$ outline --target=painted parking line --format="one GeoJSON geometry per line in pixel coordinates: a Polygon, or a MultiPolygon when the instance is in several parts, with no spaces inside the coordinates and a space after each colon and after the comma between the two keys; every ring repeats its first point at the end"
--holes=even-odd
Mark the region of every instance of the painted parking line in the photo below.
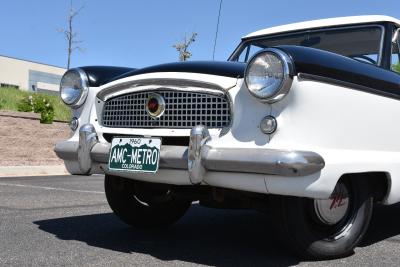
{"type": "Polygon", "coordinates": [[[0,186],[6,186],[19,187],[37,189],[48,190],[61,191],[70,192],[87,193],[100,194],[104,194],[104,192],[98,191],[80,190],[69,189],[61,188],[50,187],[42,186],[26,185],[20,184],[4,183],[0,183],[0,186]]]}

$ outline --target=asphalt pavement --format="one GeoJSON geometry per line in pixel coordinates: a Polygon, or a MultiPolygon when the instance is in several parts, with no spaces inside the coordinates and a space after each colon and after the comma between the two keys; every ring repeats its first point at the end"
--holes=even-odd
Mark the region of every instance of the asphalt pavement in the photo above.
{"type": "Polygon", "coordinates": [[[353,256],[337,260],[324,262],[302,262],[278,245],[274,238],[268,216],[253,211],[208,209],[194,204],[185,216],[176,224],[164,230],[139,230],[131,228],[118,220],[112,213],[105,199],[102,176],[47,176],[43,177],[22,177],[0,178],[0,266],[182,266],[289,266],[293,265],[308,266],[400,266],[400,205],[376,207],[371,226],[366,238],[353,256]]]}

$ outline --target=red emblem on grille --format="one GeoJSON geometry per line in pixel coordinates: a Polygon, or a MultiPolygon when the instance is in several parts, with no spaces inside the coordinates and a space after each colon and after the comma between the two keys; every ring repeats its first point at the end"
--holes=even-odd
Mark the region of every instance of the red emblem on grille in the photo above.
{"type": "Polygon", "coordinates": [[[155,118],[161,117],[165,110],[165,102],[164,98],[160,95],[155,93],[150,93],[147,99],[146,106],[147,113],[152,117],[155,118]]]}
{"type": "Polygon", "coordinates": [[[158,110],[159,106],[158,100],[156,98],[153,98],[149,99],[149,100],[147,104],[148,109],[151,113],[155,113],[158,110]]]}

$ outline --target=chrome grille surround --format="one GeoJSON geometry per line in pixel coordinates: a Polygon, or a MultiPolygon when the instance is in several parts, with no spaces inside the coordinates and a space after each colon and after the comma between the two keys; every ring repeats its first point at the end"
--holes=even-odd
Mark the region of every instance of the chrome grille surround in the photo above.
{"type": "Polygon", "coordinates": [[[159,88],[151,90],[139,91],[130,92],[107,99],[104,103],[102,114],[101,124],[106,127],[121,128],[172,128],[189,129],[200,124],[210,128],[225,128],[230,126],[231,120],[231,103],[229,97],[225,92],[213,90],[183,90],[182,88],[179,90],[167,88],[159,88]],[[151,117],[146,110],[146,104],[148,97],[151,93],[156,93],[162,96],[165,101],[165,111],[163,115],[157,118],[151,117]]]}

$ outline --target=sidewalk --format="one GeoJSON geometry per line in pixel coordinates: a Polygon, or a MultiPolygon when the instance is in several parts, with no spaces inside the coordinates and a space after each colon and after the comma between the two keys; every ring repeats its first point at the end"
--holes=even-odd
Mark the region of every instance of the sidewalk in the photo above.
{"type": "Polygon", "coordinates": [[[2,177],[23,176],[33,176],[54,175],[67,175],[69,174],[65,168],[64,165],[52,165],[50,166],[0,166],[0,178],[2,177]]]}

